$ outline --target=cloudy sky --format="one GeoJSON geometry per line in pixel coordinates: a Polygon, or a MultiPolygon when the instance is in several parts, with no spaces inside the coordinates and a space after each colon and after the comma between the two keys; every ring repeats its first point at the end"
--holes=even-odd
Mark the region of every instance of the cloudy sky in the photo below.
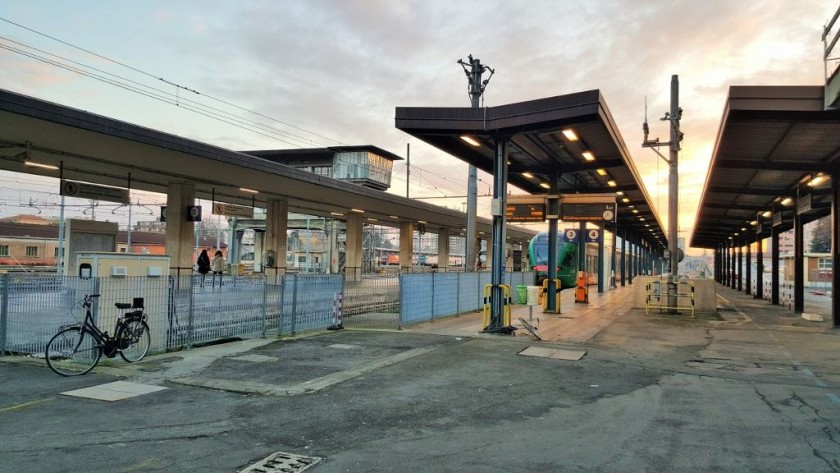
{"type": "MultiPolygon", "coordinates": [[[[483,100],[491,106],[600,88],[663,221],[667,225],[667,166],[650,150],[640,148],[646,99],[652,137],[668,138],[667,125],[658,119],[669,109],[670,75],[679,74],[685,139],[680,157],[680,232],[689,239],[729,85],[821,85],[824,80],[822,29],[838,7],[827,1],[730,0],[478,1],[469,0],[383,1],[326,0],[200,1],[145,1],[141,2],[6,0],[0,9],[0,87],[25,94],[232,149],[312,147],[342,144],[374,144],[404,157],[407,143],[411,143],[411,197],[455,197],[428,201],[461,209],[466,186],[467,165],[394,129],[394,109],[398,106],[469,106],[466,77],[456,61],[470,54],[496,70],[483,100]]],[[[396,166],[392,192],[405,196],[405,163],[396,166]]],[[[489,198],[479,198],[479,214],[489,215],[489,198]]],[[[485,194],[493,178],[483,175],[478,191],[485,194]]],[[[6,176],[0,190],[14,186],[6,176]]]]}

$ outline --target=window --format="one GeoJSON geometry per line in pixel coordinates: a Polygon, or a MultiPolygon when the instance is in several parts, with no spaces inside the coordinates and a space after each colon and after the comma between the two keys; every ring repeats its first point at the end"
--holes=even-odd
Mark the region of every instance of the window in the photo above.
{"type": "Polygon", "coordinates": [[[58,258],[57,257],[59,256],[59,249],[57,246],[54,250],[54,257],[58,258]]]}
{"type": "Polygon", "coordinates": [[[0,256],[9,256],[9,246],[7,245],[0,245],[0,256]]]}
{"type": "Polygon", "coordinates": [[[832,268],[832,259],[830,258],[819,258],[818,261],[818,269],[821,270],[831,270],[832,268]]]}
{"type": "Polygon", "coordinates": [[[26,249],[26,256],[29,257],[37,257],[38,255],[38,247],[36,246],[27,246],[26,249]]]}

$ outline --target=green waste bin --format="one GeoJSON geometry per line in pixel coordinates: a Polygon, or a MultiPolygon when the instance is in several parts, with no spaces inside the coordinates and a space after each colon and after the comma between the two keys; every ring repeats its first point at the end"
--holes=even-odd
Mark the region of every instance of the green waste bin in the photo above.
{"type": "Polygon", "coordinates": [[[518,285],[516,286],[517,292],[517,304],[526,304],[527,302],[527,290],[528,286],[526,285],[518,285]]]}

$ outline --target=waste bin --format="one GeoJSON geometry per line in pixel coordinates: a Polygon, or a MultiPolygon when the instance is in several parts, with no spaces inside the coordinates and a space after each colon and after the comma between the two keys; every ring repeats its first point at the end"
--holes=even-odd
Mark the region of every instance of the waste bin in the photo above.
{"type": "Polygon", "coordinates": [[[528,286],[524,285],[518,285],[516,286],[517,290],[517,304],[526,304],[527,302],[527,292],[528,286]]]}
{"type": "Polygon", "coordinates": [[[526,286],[527,292],[527,305],[541,305],[540,296],[540,291],[541,287],[537,286],[526,286]]]}

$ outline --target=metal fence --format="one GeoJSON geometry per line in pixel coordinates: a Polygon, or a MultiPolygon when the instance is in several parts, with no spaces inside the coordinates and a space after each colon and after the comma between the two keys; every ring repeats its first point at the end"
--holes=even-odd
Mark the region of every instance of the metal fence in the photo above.
{"type": "MultiPolygon", "coordinates": [[[[443,317],[478,310],[482,307],[483,303],[485,285],[491,284],[491,272],[480,272],[478,273],[450,273],[406,274],[400,275],[400,301],[399,322],[400,326],[415,323],[430,321],[437,317],[443,317]]],[[[505,273],[504,284],[510,284],[514,290],[519,285],[533,285],[534,276],[532,272],[505,273]]]]}
{"type": "MultiPolygon", "coordinates": [[[[113,305],[118,302],[129,303],[135,298],[142,297],[152,334],[152,351],[158,351],[233,338],[274,334],[281,335],[323,329],[335,324],[340,312],[345,326],[397,328],[404,325],[481,309],[484,286],[490,283],[490,273],[442,273],[409,273],[398,276],[366,276],[358,281],[345,281],[342,275],[289,274],[276,278],[267,278],[262,275],[227,276],[215,281],[197,275],[158,277],[127,277],[81,278],[73,276],[18,274],[0,274],[0,353],[42,354],[47,343],[61,326],[83,322],[85,315],[78,303],[86,294],[101,294],[92,308],[95,323],[103,330],[113,332],[117,318],[123,313],[113,305]]],[[[533,281],[533,273],[506,273],[505,283],[515,286],[533,281]]]]}
{"type": "Polygon", "coordinates": [[[113,305],[118,302],[132,302],[133,298],[142,297],[152,334],[152,350],[157,351],[237,337],[256,336],[267,334],[292,334],[303,331],[326,328],[334,323],[344,279],[339,275],[286,275],[276,280],[258,276],[224,276],[222,282],[211,286],[206,278],[202,286],[200,275],[163,277],[87,278],[3,274],[0,282],[0,353],[42,354],[50,338],[64,325],[79,323],[84,320],[84,314],[78,304],[85,294],[101,294],[91,309],[95,322],[102,329],[112,333],[121,311],[113,305]]]}

